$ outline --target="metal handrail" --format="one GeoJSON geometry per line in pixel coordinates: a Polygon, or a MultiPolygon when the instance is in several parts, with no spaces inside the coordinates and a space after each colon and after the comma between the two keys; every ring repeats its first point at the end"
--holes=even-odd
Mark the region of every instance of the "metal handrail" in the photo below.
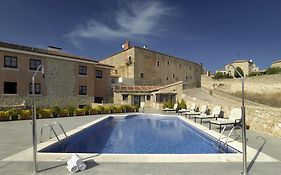
{"type": "Polygon", "coordinates": [[[40,143],[44,142],[43,141],[42,137],[44,128],[49,127],[50,129],[49,135],[49,139],[51,139],[51,131],[52,133],[52,130],[55,135],[58,141],[60,141],[60,140],[52,125],[46,124],[41,128],[41,132],[40,143]]]}
{"type": "Polygon", "coordinates": [[[233,131],[235,132],[235,138],[237,138],[236,128],[237,129],[241,129],[241,126],[234,126],[231,130],[227,137],[226,136],[225,144],[224,142],[225,146],[228,142],[228,138],[229,139],[233,131]]]}
{"type": "Polygon", "coordinates": [[[58,122],[53,122],[53,125],[51,126],[58,125],[59,125],[61,129],[62,130],[64,135],[65,135],[66,138],[68,138],[68,137],[64,129],[60,123],[58,122]]]}

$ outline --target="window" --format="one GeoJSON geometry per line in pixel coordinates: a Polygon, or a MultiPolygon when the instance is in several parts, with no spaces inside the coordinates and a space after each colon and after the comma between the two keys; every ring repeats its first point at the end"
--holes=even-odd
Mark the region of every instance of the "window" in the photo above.
{"type": "Polygon", "coordinates": [[[160,61],[158,59],[156,62],[156,66],[159,67],[160,67],[160,61]]]}
{"type": "Polygon", "coordinates": [[[131,64],[132,64],[132,59],[130,55],[128,58],[128,63],[131,64]]]}
{"type": "Polygon", "coordinates": [[[103,97],[94,97],[94,103],[103,103],[103,97]]]}
{"type": "Polygon", "coordinates": [[[187,80],[188,78],[186,75],[185,79],[187,80]]]}
{"type": "Polygon", "coordinates": [[[168,67],[170,64],[170,62],[168,60],[167,63],[168,67]]]}
{"type": "Polygon", "coordinates": [[[4,94],[17,94],[17,82],[4,82],[4,94]]]}
{"type": "Polygon", "coordinates": [[[4,67],[9,68],[17,68],[17,57],[8,56],[4,56],[4,67]]]}
{"type": "Polygon", "coordinates": [[[144,73],[142,73],[140,74],[141,78],[144,78],[144,73]]]}
{"type": "Polygon", "coordinates": [[[150,95],[147,95],[146,98],[147,101],[150,101],[151,97],[150,95]]]}
{"type": "Polygon", "coordinates": [[[128,101],[128,94],[123,94],[122,97],[123,97],[123,101],[128,101]]]}
{"type": "Polygon", "coordinates": [[[118,74],[118,70],[116,68],[115,73],[116,74],[118,74]]]}
{"type": "Polygon", "coordinates": [[[181,68],[181,64],[179,64],[179,68],[181,68]]]}
{"type": "Polygon", "coordinates": [[[102,78],[102,71],[100,70],[96,70],[96,78],[102,78]]]}
{"type": "Polygon", "coordinates": [[[79,86],[79,95],[87,95],[87,86],[79,86]]]}
{"type": "MultiPolygon", "coordinates": [[[[41,84],[39,83],[35,83],[35,94],[41,94],[41,84]]],[[[29,94],[33,94],[32,89],[32,83],[30,83],[29,86],[29,94]]]]}
{"type": "Polygon", "coordinates": [[[172,78],[175,78],[175,74],[171,75],[174,77],[172,78]]]}
{"type": "Polygon", "coordinates": [[[31,59],[30,60],[30,70],[37,70],[38,66],[41,65],[41,60],[31,59]]]}
{"type": "Polygon", "coordinates": [[[167,76],[166,78],[167,82],[169,79],[167,76]]]}
{"type": "Polygon", "coordinates": [[[87,75],[87,67],[85,66],[79,66],[79,75],[87,75]]]}

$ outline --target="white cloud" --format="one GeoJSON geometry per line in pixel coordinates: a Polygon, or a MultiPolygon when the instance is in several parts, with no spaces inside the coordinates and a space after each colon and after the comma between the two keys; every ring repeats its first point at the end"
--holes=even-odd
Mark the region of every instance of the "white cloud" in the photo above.
{"type": "Polygon", "coordinates": [[[79,43],[80,39],[91,39],[93,38],[105,40],[112,40],[118,38],[123,38],[127,39],[134,38],[140,36],[145,36],[149,35],[156,34],[158,26],[163,18],[171,13],[171,8],[167,6],[161,2],[157,1],[137,1],[129,3],[122,3],[122,6],[113,13],[112,19],[113,25],[108,25],[95,19],[90,19],[86,24],[79,26],[68,34],[66,35],[72,43],[77,46],[81,46],[79,43]]]}

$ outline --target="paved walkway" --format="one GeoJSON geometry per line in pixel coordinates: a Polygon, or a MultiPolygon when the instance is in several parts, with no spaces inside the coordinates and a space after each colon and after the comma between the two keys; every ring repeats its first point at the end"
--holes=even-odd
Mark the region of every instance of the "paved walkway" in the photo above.
{"type": "MultiPolygon", "coordinates": [[[[110,174],[121,175],[134,174],[145,175],[162,174],[166,175],[175,174],[193,174],[191,175],[200,174],[202,175],[207,174],[226,174],[230,175],[239,174],[242,168],[242,163],[102,163],[98,164],[92,161],[87,161],[87,170],[76,174],[93,174],[106,175],[110,174]]],[[[26,120],[24,121],[0,122],[0,160],[32,146],[31,131],[31,120],[26,120]]],[[[281,139],[274,137],[251,131],[249,130],[248,135],[249,138],[248,145],[258,150],[262,146],[263,141],[255,137],[259,135],[265,137],[267,142],[261,151],[281,161],[281,151],[280,147],[281,143],[281,139]]],[[[67,131],[87,123],[101,117],[102,116],[85,116],[81,117],[60,118],[50,119],[43,119],[37,120],[39,129],[43,124],[50,123],[57,121],[61,122],[67,131]]],[[[18,175],[32,174],[33,170],[33,166],[32,162],[8,162],[0,161],[0,174],[7,175],[11,174],[18,175]]],[[[254,163],[250,170],[250,174],[264,175],[263,174],[279,175],[281,171],[281,162],[275,163],[254,163]]],[[[59,162],[55,162],[45,163],[39,162],[39,169],[42,171],[38,174],[56,174],[60,175],[65,174],[70,174],[65,167],[65,163],[59,162]]]]}

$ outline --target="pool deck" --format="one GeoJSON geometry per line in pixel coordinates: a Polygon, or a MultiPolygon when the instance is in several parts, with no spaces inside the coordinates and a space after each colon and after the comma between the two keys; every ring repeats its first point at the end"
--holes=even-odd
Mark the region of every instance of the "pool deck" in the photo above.
{"type": "MultiPolygon", "coordinates": [[[[195,162],[173,163],[115,163],[113,162],[97,163],[92,160],[86,161],[87,166],[87,170],[76,174],[121,174],[119,175],[134,174],[148,175],[157,174],[230,174],[240,174],[242,167],[242,163],[238,162],[195,162]]],[[[26,120],[24,121],[0,122],[0,159],[2,160],[26,149],[32,147],[31,120],[26,120]]],[[[266,154],[280,161],[281,161],[281,138],[279,138],[255,132],[251,130],[247,132],[249,138],[248,143],[249,146],[266,154]],[[261,136],[265,138],[266,142],[263,147],[264,140],[260,139],[256,139],[257,136],[261,136]]],[[[55,121],[59,121],[67,131],[71,130],[105,116],[89,116],[65,118],[43,119],[37,120],[38,136],[40,136],[39,129],[45,124],[51,123],[55,121]]],[[[29,161],[0,161],[0,174],[14,174],[18,175],[23,174],[32,174],[33,170],[33,162],[29,161]]],[[[256,161],[254,162],[249,162],[250,169],[249,174],[255,174],[259,175],[266,174],[280,174],[281,170],[281,162],[262,162],[256,161]]],[[[47,162],[39,162],[38,164],[40,172],[39,174],[70,174],[67,170],[64,161],[51,161],[47,162]]],[[[219,130],[215,129],[213,130],[217,131],[219,130]]]]}

